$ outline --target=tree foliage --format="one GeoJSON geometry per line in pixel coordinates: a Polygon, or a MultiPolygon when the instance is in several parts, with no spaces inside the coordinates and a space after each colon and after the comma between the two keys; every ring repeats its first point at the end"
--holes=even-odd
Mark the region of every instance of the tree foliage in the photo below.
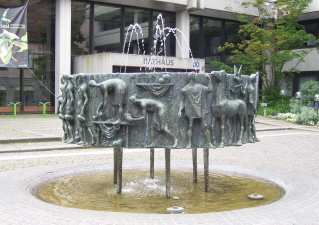
{"type": "Polygon", "coordinates": [[[313,0],[278,0],[273,4],[269,6],[268,0],[254,0],[250,2],[243,2],[242,5],[246,10],[247,14],[234,13],[237,17],[241,24],[238,31],[241,41],[238,43],[231,43],[227,42],[222,46],[219,47],[219,51],[231,50],[231,55],[228,59],[235,64],[242,65],[245,70],[251,73],[259,72],[264,88],[273,88],[280,90],[281,86],[285,79],[291,77],[295,72],[299,72],[296,67],[299,63],[304,61],[304,57],[315,48],[309,48],[298,51],[292,51],[296,48],[302,48],[309,39],[315,38],[312,34],[307,34],[303,26],[297,23],[298,17],[311,2],[313,0]],[[292,68],[285,70],[284,65],[292,60],[296,62],[292,68]],[[259,13],[253,17],[252,11],[259,13]]]}

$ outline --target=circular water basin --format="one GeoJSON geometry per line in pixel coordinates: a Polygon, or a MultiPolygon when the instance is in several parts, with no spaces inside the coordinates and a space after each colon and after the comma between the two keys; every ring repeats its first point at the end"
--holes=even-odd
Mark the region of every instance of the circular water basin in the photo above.
{"type": "Polygon", "coordinates": [[[149,171],[123,171],[122,194],[117,194],[117,185],[113,185],[113,172],[100,172],[80,174],[68,177],[62,177],[41,186],[35,192],[36,197],[46,202],[66,207],[103,211],[158,214],[167,213],[167,208],[175,206],[185,208],[183,213],[194,214],[233,210],[242,208],[255,207],[271,203],[281,198],[284,194],[284,190],[278,186],[268,181],[232,175],[212,173],[209,174],[209,191],[205,192],[203,175],[198,177],[198,183],[193,183],[193,176],[191,171],[171,171],[171,198],[166,198],[165,171],[156,171],[154,179],[149,179],[149,171]],[[255,193],[262,195],[263,199],[258,201],[252,200],[247,196],[255,193]]]}

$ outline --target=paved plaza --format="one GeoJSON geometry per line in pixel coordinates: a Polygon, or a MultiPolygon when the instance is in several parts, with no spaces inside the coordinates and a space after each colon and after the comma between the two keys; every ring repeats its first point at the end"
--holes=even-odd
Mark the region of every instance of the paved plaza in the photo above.
{"type": "MultiPolygon", "coordinates": [[[[251,224],[278,225],[319,225],[319,128],[295,124],[259,116],[256,121],[257,135],[261,141],[253,144],[246,144],[240,147],[230,147],[211,149],[209,155],[210,171],[252,177],[256,177],[274,182],[284,188],[286,192],[283,198],[271,204],[258,207],[237,210],[200,214],[148,214],[126,213],[93,211],[62,207],[44,202],[35,198],[32,193],[39,185],[57,177],[85,172],[113,170],[113,151],[109,148],[85,148],[74,145],[67,145],[59,140],[63,134],[61,121],[54,115],[19,115],[15,116],[0,116],[0,224],[85,224],[89,225],[108,224],[130,225],[155,224],[166,225],[183,224],[224,224],[247,225],[251,224]]],[[[149,149],[124,149],[123,162],[123,171],[136,169],[149,170],[149,149]]],[[[190,149],[172,149],[171,154],[171,170],[192,170],[192,154],[190,149]]],[[[155,177],[157,169],[164,169],[165,165],[164,149],[155,149],[155,177]]],[[[198,149],[198,166],[200,174],[203,169],[203,159],[202,149],[198,149]]]]}

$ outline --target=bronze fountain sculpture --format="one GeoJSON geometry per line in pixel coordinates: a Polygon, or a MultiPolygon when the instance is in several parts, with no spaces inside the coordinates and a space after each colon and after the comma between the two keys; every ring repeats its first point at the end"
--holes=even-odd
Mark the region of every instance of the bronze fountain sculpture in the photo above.
{"type": "MultiPolygon", "coordinates": [[[[63,120],[64,136],[64,141],[68,143],[77,143],[81,145],[89,145],[110,147],[114,148],[114,183],[118,183],[118,193],[121,193],[121,171],[123,148],[149,148],[154,155],[154,148],[165,148],[166,171],[170,171],[170,148],[193,148],[193,155],[197,148],[204,148],[205,191],[208,191],[208,159],[209,149],[230,145],[239,146],[246,143],[259,141],[257,137],[254,124],[257,111],[259,74],[243,75],[235,68],[235,74],[228,74],[224,71],[213,71],[209,73],[128,73],[63,75],[62,95],[58,99],[58,110],[59,118],[63,120]]],[[[167,172],[167,197],[169,197],[169,172],[167,172]]],[[[194,157],[192,165],[196,164],[194,157]]],[[[195,176],[193,182],[197,182],[195,176]]]]}

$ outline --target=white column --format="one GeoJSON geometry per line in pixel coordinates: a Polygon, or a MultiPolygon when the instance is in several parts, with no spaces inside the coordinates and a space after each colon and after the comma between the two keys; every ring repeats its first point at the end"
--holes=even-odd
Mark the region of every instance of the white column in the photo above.
{"type": "Polygon", "coordinates": [[[185,58],[189,58],[189,49],[190,29],[190,22],[189,13],[187,9],[185,10],[177,11],[176,14],[176,28],[177,28],[183,33],[177,32],[177,34],[176,49],[176,57],[185,58]]]}
{"type": "MultiPolygon", "coordinates": [[[[56,29],[55,36],[55,93],[56,97],[62,93],[60,89],[61,85],[61,80],[62,74],[71,74],[71,0],[56,0],[56,26],[55,31],[56,29]]],[[[55,106],[57,107],[57,99],[55,99],[55,106]]],[[[54,110],[57,111],[57,108],[54,110]]]]}

